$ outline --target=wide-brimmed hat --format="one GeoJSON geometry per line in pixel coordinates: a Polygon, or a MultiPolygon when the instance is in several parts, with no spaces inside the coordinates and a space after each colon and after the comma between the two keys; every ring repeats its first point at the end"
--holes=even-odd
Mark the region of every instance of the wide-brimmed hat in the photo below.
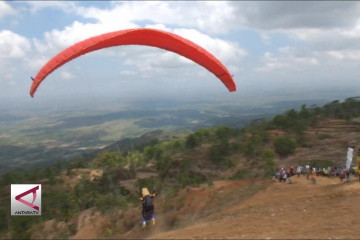
{"type": "Polygon", "coordinates": [[[146,188],[142,188],[142,196],[145,197],[146,195],[150,195],[149,190],[146,188]]]}

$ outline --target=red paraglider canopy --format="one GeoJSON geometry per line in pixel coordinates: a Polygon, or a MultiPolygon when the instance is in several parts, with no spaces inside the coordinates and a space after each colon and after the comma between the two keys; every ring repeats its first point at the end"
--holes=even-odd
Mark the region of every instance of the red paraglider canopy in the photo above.
{"type": "Polygon", "coordinates": [[[90,52],[104,48],[123,45],[143,45],[155,47],[174,52],[187,58],[202,66],[219,78],[228,89],[230,91],[236,91],[236,85],[231,75],[225,66],[214,56],[206,50],[198,45],[184,38],[172,33],[160,30],[142,28],[137,29],[131,29],[112,32],[89,38],[73,45],[67,48],[55,56],[42,67],[34,79],[31,87],[30,94],[33,97],[40,84],[48,75],[61,66],[75,58],[90,52]]]}

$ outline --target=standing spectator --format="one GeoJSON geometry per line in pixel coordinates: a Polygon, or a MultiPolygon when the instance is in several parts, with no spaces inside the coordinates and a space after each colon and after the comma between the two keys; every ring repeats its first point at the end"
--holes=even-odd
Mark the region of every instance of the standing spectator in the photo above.
{"type": "Polygon", "coordinates": [[[343,167],[340,172],[339,177],[341,182],[345,179],[346,175],[346,167],[343,167]]]}
{"type": "Polygon", "coordinates": [[[291,166],[289,171],[290,175],[290,177],[294,175],[294,168],[295,167],[291,166]]]}
{"type": "Polygon", "coordinates": [[[346,162],[346,168],[349,172],[351,164],[353,157],[353,150],[355,147],[356,146],[352,145],[348,147],[346,162]]]}
{"type": "Polygon", "coordinates": [[[285,184],[288,176],[288,175],[287,171],[284,169],[282,169],[282,182],[285,182],[285,184]]]}
{"type": "Polygon", "coordinates": [[[351,170],[349,169],[347,169],[345,173],[346,178],[346,182],[349,182],[351,177],[351,170]]]}
{"type": "Polygon", "coordinates": [[[317,169],[313,168],[312,173],[311,172],[313,184],[316,184],[316,176],[317,178],[316,171],[316,170],[317,169]]]}
{"type": "Polygon", "coordinates": [[[308,181],[310,172],[310,168],[309,164],[306,164],[305,169],[306,178],[308,181]]]}
{"type": "Polygon", "coordinates": [[[300,175],[302,171],[301,167],[299,166],[297,166],[297,170],[296,171],[297,177],[300,177],[300,175]]]}

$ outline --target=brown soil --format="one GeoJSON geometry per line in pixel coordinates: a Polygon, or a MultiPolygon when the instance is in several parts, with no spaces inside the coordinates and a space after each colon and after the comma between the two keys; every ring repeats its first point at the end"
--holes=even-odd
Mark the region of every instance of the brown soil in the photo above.
{"type": "Polygon", "coordinates": [[[82,224],[78,226],[78,233],[71,238],[77,239],[96,238],[127,239],[253,239],[359,239],[360,235],[357,230],[360,225],[360,218],[356,215],[360,210],[360,184],[357,180],[357,176],[353,176],[350,182],[340,182],[338,178],[318,177],[316,185],[303,176],[299,177],[293,176],[293,184],[283,183],[275,183],[268,180],[257,180],[217,181],[211,186],[206,185],[186,189],[180,192],[170,205],[166,205],[161,195],[156,202],[157,222],[155,227],[143,230],[140,226],[140,208],[132,209],[118,217],[117,230],[110,235],[106,235],[104,227],[110,228],[107,220],[102,217],[98,219],[93,212],[94,220],[82,218],[82,224]]]}
{"type": "MultiPolygon", "coordinates": [[[[360,210],[360,183],[357,176],[353,176],[349,182],[340,182],[339,178],[318,177],[316,185],[303,176],[299,177],[293,176],[292,183],[277,183],[262,179],[229,181],[217,181],[211,186],[206,185],[186,189],[180,192],[172,202],[165,202],[164,196],[159,196],[155,202],[157,217],[156,226],[143,230],[141,228],[140,213],[141,209],[135,207],[124,212],[118,211],[111,214],[102,215],[94,209],[85,210],[75,219],[76,232],[71,239],[180,239],[359,239],[360,235],[357,230],[360,225],[360,219],[357,215],[360,210]],[[111,226],[111,220],[117,223],[111,226]]],[[[62,237],[61,233],[66,227],[64,222],[55,222],[51,220],[37,227],[41,228],[42,235],[32,235],[37,238],[45,238],[62,237]]]]}
{"type": "MultiPolygon", "coordinates": [[[[356,229],[360,224],[360,218],[356,215],[360,210],[360,184],[355,177],[349,182],[340,182],[338,178],[318,177],[316,185],[303,177],[293,177],[293,184],[279,183],[272,183],[268,187],[245,200],[231,205],[197,221],[186,227],[169,231],[157,231],[148,238],[161,239],[203,239],[207,238],[234,239],[295,239],[359,239],[360,235],[356,229]]],[[[230,191],[234,186],[239,187],[240,182],[217,182],[214,189],[218,191],[221,184],[222,191],[230,191]]],[[[202,207],[204,201],[192,201],[193,212],[202,207]]],[[[201,198],[207,198],[205,191],[201,191],[201,198]]],[[[193,199],[197,197],[188,196],[193,199]]],[[[160,216],[158,221],[162,220],[160,216]]]]}
{"type": "MultiPolygon", "coordinates": [[[[357,216],[360,211],[360,183],[354,175],[350,182],[340,182],[338,178],[318,177],[316,185],[303,176],[299,177],[293,176],[293,184],[281,183],[275,183],[268,179],[262,179],[227,181],[216,181],[211,185],[204,185],[184,189],[175,197],[168,199],[163,192],[155,200],[157,219],[156,227],[141,230],[141,212],[140,205],[127,210],[103,215],[93,210],[82,211],[74,222],[75,233],[71,238],[76,239],[168,239],[220,239],[360,239],[360,234],[357,230],[360,225],[360,217],[357,216]]],[[[345,163],[347,147],[353,142],[358,150],[360,141],[360,124],[337,120],[331,120],[307,131],[308,146],[298,147],[291,156],[277,160],[277,167],[287,167],[308,162],[314,160],[328,160],[339,166],[345,163]]],[[[189,157],[203,173],[210,170],[213,174],[226,178],[236,171],[235,167],[228,173],[220,169],[209,169],[205,168],[202,161],[206,160],[206,151],[202,148],[198,148],[189,157]]],[[[129,189],[135,188],[135,181],[124,181],[120,184],[129,189]]],[[[53,231],[59,228],[61,224],[49,223],[53,231]]],[[[148,177],[149,172],[139,170],[139,176],[148,177]]],[[[69,183],[75,183],[78,179],[70,178],[69,183]]],[[[274,133],[278,137],[282,132],[274,133]]],[[[241,166],[240,161],[236,167],[241,166]]]]}

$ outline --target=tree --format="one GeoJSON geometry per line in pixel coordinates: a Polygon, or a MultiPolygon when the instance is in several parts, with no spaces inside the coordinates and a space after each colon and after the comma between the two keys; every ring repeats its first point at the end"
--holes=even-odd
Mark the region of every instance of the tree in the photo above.
{"type": "Polygon", "coordinates": [[[126,163],[126,159],[123,158],[120,152],[105,152],[103,153],[102,153],[97,156],[92,160],[91,165],[94,168],[101,168],[106,169],[115,167],[124,166],[126,163]]]}
{"type": "Polygon", "coordinates": [[[274,145],[276,153],[277,153],[281,156],[286,156],[293,153],[296,148],[296,144],[295,140],[291,139],[287,137],[279,137],[274,140],[274,145]]]}
{"type": "Polygon", "coordinates": [[[127,199],[123,196],[118,194],[114,194],[110,192],[105,194],[97,195],[94,202],[97,209],[101,211],[102,213],[111,214],[111,212],[114,212],[114,208],[116,208],[125,209],[127,206],[127,199]]]}
{"type": "Polygon", "coordinates": [[[273,120],[273,124],[274,124],[276,128],[287,129],[289,126],[290,128],[290,121],[288,117],[284,115],[280,114],[279,114],[275,116],[273,120]]]}
{"type": "Polygon", "coordinates": [[[163,179],[165,178],[168,172],[169,171],[173,161],[170,155],[164,155],[164,156],[157,160],[156,166],[159,171],[160,178],[163,179]]]}
{"type": "Polygon", "coordinates": [[[264,175],[267,176],[271,176],[275,171],[275,169],[276,165],[274,161],[275,159],[275,154],[273,150],[269,148],[267,149],[265,149],[261,154],[261,158],[264,162],[263,166],[264,168],[264,175]]]}
{"type": "Polygon", "coordinates": [[[186,148],[191,149],[192,149],[199,145],[199,141],[197,139],[194,134],[191,134],[187,136],[185,140],[185,144],[186,148]]]}
{"type": "Polygon", "coordinates": [[[304,103],[301,107],[301,109],[298,115],[300,119],[304,119],[306,120],[310,118],[310,113],[306,107],[306,106],[304,103]]]}
{"type": "Polygon", "coordinates": [[[143,154],[137,151],[131,151],[130,153],[129,151],[126,157],[126,161],[124,161],[131,164],[129,165],[136,167],[143,166],[145,162],[143,154]]]}
{"type": "Polygon", "coordinates": [[[255,135],[246,140],[244,147],[244,153],[246,156],[255,158],[258,154],[262,144],[261,143],[261,138],[257,135],[255,135]]]}
{"type": "Polygon", "coordinates": [[[216,139],[220,140],[221,141],[222,141],[229,138],[231,133],[231,132],[230,128],[224,126],[220,126],[216,128],[215,129],[215,135],[216,139]]]}

